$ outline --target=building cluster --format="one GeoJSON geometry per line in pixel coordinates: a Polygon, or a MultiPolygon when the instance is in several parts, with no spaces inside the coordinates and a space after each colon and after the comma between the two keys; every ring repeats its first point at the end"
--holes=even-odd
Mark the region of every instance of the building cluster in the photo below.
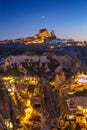
{"type": "MultiPolygon", "coordinates": [[[[11,119],[10,115],[6,117],[4,117],[4,119],[1,119],[5,122],[4,126],[6,126],[11,129],[13,129],[14,126],[19,130],[19,126],[21,130],[23,128],[27,129],[27,127],[31,129],[29,130],[33,130],[32,127],[35,128],[39,129],[41,130],[41,126],[42,118],[43,118],[41,114],[41,104],[39,92],[38,86],[39,80],[39,78],[33,76],[29,77],[30,76],[26,77],[6,77],[7,76],[3,77],[2,78],[5,87],[4,89],[0,88],[3,92],[8,90],[8,92],[17,107],[18,113],[14,116],[16,116],[16,120],[14,120],[16,123],[16,125],[13,124],[12,119],[15,119],[13,118],[11,119]]],[[[71,88],[72,91],[72,86],[70,89],[70,84],[68,84],[68,89],[69,91],[67,92],[68,96],[66,105],[63,101],[66,100],[62,98],[65,97],[63,93],[64,92],[67,90],[66,85],[67,84],[60,85],[60,84],[56,84],[57,86],[61,86],[54,89],[51,85],[52,93],[53,93],[57,90],[58,90],[60,98],[59,97],[61,106],[63,105],[64,107],[68,106],[69,111],[64,113],[63,117],[60,120],[60,124],[61,130],[63,130],[68,126],[70,125],[71,126],[75,129],[78,125],[79,124],[82,130],[86,130],[87,126],[86,123],[87,125],[87,104],[85,101],[86,97],[76,97],[79,99],[76,99],[75,95],[74,97],[69,94],[71,88]],[[59,91],[61,91],[61,95],[60,93],[59,91]],[[84,98],[84,100],[81,99],[84,98]],[[79,100],[79,101],[76,100],[80,99],[79,100]],[[64,91],[63,89],[64,87],[64,91]],[[84,104],[86,105],[83,105],[84,104]]],[[[86,77],[86,75],[82,74],[77,74],[76,79],[73,79],[75,80],[71,82],[77,82],[77,83],[79,86],[78,82],[80,82],[80,78],[84,77],[85,79],[86,77]]],[[[56,81],[55,84],[58,80],[58,83],[60,82],[58,78],[63,78],[63,81],[65,81],[65,77],[63,72],[61,72],[60,75],[60,77],[57,76],[55,80],[56,81]]],[[[52,124],[51,123],[52,127],[56,127],[55,121],[59,122],[59,120],[55,118],[51,120],[52,124]]],[[[3,111],[3,108],[0,108],[0,111],[3,111]]],[[[16,110],[14,106],[12,104],[12,107],[16,110]]],[[[46,84],[46,88],[48,85],[49,84],[46,84]]],[[[84,82],[85,86],[87,85],[84,82]]],[[[61,114],[60,118],[62,116],[61,114]]],[[[6,108],[7,109],[8,105],[6,108]]],[[[2,116],[0,117],[2,118],[2,116]]]]}

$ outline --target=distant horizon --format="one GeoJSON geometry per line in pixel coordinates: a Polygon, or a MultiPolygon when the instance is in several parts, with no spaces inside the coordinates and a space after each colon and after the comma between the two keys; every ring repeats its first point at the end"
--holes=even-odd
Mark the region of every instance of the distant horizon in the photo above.
{"type": "MultiPolygon", "coordinates": [[[[50,34],[50,31],[53,30],[54,30],[54,33],[55,31],[56,30],[52,29],[49,31],[47,28],[41,28],[39,29],[38,30],[36,33],[29,36],[29,35],[26,36],[16,37],[9,39],[3,39],[1,40],[0,38],[0,41],[10,40],[14,40],[23,38],[32,37],[36,35],[39,31],[39,30],[44,29],[46,29],[50,34]]],[[[67,40],[71,39],[76,41],[80,41],[82,42],[87,40],[85,40],[81,41],[81,40],[75,39],[71,37],[70,38],[68,37],[58,37],[56,34],[55,32],[55,34],[57,38],[62,39],[67,39],[67,40]]]]}
{"type": "Polygon", "coordinates": [[[24,37],[29,37],[33,36],[37,33],[39,29],[44,28],[45,28],[50,31],[50,30],[54,29],[55,33],[58,38],[69,39],[71,38],[78,41],[87,41],[87,0],[42,0],[44,1],[40,0],[13,0],[15,1],[9,0],[0,0],[0,41],[7,40],[16,39],[24,37]]]}

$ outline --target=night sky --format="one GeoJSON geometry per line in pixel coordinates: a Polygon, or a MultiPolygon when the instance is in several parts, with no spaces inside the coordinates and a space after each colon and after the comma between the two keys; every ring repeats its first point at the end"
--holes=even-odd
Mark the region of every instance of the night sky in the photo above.
{"type": "Polygon", "coordinates": [[[87,40],[87,0],[0,0],[0,40],[11,39],[19,38],[23,37],[27,37],[35,35],[38,31],[40,29],[45,28],[49,30],[47,31],[51,31],[53,28],[55,32],[57,37],[60,38],[72,38],[76,40],[87,40]]]}

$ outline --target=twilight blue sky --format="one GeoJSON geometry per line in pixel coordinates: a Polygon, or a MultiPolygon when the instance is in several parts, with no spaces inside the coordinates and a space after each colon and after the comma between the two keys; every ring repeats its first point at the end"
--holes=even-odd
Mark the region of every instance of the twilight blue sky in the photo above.
{"type": "Polygon", "coordinates": [[[72,38],[76,40],[87,40],[87,0],[0,0],[0,40],[11,39],[13,39],[23,37],[31,36],[35,35],[38,31],[38,30],[42,28],[47,28],[50,32],[53,28],[55,32],[57,37],[64,38],[72,38]]]}

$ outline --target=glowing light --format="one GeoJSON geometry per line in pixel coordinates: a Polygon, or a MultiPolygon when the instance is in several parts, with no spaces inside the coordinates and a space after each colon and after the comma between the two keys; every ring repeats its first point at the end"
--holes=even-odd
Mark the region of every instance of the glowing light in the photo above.
{"type": "Polygon", "coordinates": [[[8,129],[12,129],[13,127],[13,125],[11,121],[9,120],[11,119],[5,119],[4,122],[5,120],[5,125],[6,125],[8,129]]]}
{"type": "Polygon", "coordinates": [[[28,100],[26,105],[27,107],[30,106],[30,100],[28,100]]]}
{"type": "Polygon", "coordinates": [[[6,80],[13,80],[13,77],[11,76],[7,76],[9,77],[4,77],[1,79],[6,80]]]}
{"type": "Polygon", "coordinates": [[[8,91],[11,92],[11,89],[9,87],[8,91]]]}
{"type": "Polygon", "coordinates": [[[14,79],[12,79],[11,78],[10,83],[14,82],[14,79]]]}
{"type": "Polygon", "coordinates": [[[33,109],[31,105],[30,100],[28,100],[26,104],[25,114],[24,117],[21,118],[21,123],[23,124],[27,122],[29,123],[29,118],[30,118],[33,111],[33,109]]]}
{"type": "Polygon", "coordinates": [[[87,78],[83,77],[78,80],[78,81],[83,83],[87,83],[87,78]]]}
{"type": "Polygon", "coordinates": [[[76,107],[80,110],[82,110],[82,106],[78,106],[76,107]]]}

